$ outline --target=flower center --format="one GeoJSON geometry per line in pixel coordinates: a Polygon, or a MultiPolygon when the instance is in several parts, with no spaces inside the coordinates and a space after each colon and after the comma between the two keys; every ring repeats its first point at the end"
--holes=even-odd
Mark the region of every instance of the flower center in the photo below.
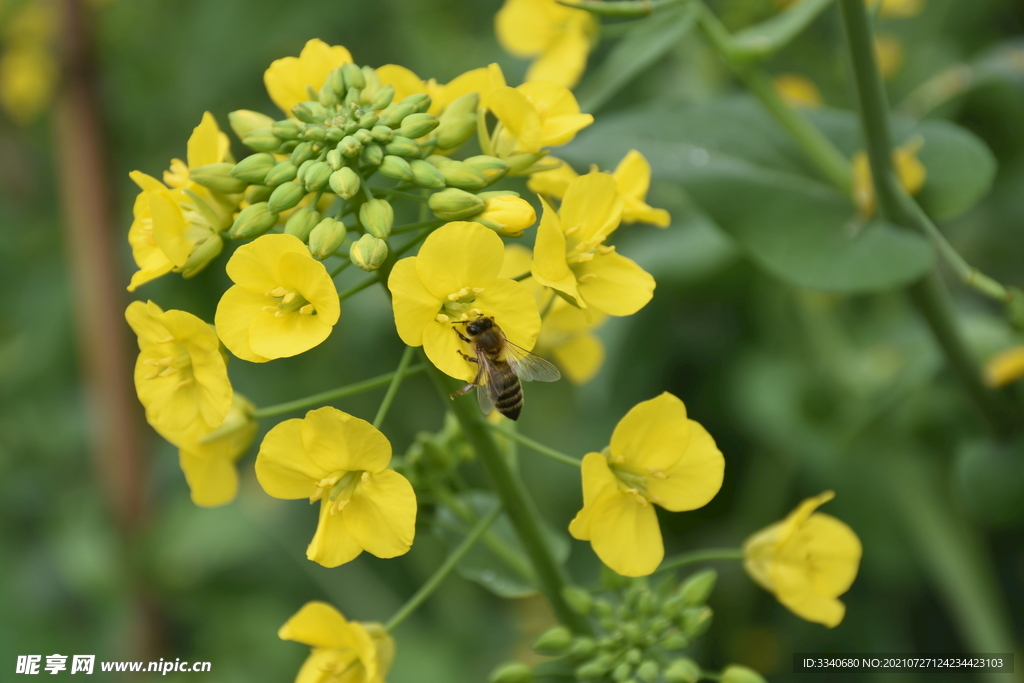
{"type": "MultiPolygon", "coordinates": [[[[147,359],[142,363],[154,368],[149,374],[145,375],[145,379],[150,380],[178,375],[181,379],[176,386],[175,390],[193,383],[192,363],[190,354],[179,345],[175,344],[171,350],[179,352],[175,355],[171,355],[164,357],[147,359]]],[[[168,339],[173,340],[173,336],[168,339]]]]}
{"type": "Polygon", "coordinates": [[[264,306],[262,310],[272,314],[276,317],[284,317],[289,314],[297,312],[302,315],[316,315],[316,308],[294,288],[282,286],[278,286],[264,293],[269,298],[276,299],[276,305],[264,306]]]}
{"type": "Polygon", "coordinates": [[[334,649],[335,658],[324,662],[320,665],[321,676],[315,682],[320,683],[326,683],[339,682],[345,680],[362,680],[364,676],[360,675],[360,671],[363,667],[356,654],[350,649],[334,649]]]}
{"type": "Polygon", "coordinates": [[[644,507],[651,503],[662,504],[662,499],[648,491],[648,482],[649,478],[660,479],[667,479],[668,477],[661,469],[653,468],[647,468],[647,474],[639,474],[634,471],[627,469],[622,465],[625,460],[622,456],[614,457],[606,453],[609,462],[609,466],[616,478],[620,490],[634,498],[637,503],[644,507]]]}
{"type": "MultiPolygon", "coordinates": [[[[567,254],[566,261],[570,266],[588,262],[599,256],[615,251],[615,246],[608,246],[603,244],[604,236],[600,236],[587,240],[579,241],[567,254]]],[[[579,230],[581,226],[577,225],[570,228],[565,231],[565,236],[570,236],[579,230]]],[[[582,276],[587,279],[593,279],[587,276],[592,274],[582,276]]]]}
{"type": "Polygon", "coordinates": [[[322,499],[326,499],[330,515],[334,515],[341,511],[351,500],[359,484],[369,482],[370,474],[365,471],[339,471],[315,483],[318,489],[310,498],[311,503],[322,499]]]}
{"type": "Polygon", "coordinates": [[[476,300],[478,295],[484,292],[484,288],[464,288],[450,294],[446,297],[435,319],[437,322],[444,323],[454,320],[464,320],[483,315],[482,311],[472,305],[476,300]]]}

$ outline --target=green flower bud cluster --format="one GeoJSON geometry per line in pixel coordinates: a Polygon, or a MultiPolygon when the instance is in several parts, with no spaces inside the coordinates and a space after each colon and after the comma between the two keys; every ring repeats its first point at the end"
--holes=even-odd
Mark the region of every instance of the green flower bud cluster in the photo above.
{"type": "Polygon", "coordinates": [[[416,490],[431,490],[438,486],[448,486],[454,471],[464,463],[474,458],[474,453],[463,435],[457,419],[449,412],[445,415],[444,427],[437,433],[419,432],[401,460],[396,458],[394,468],[410,480],[416,490]]]}

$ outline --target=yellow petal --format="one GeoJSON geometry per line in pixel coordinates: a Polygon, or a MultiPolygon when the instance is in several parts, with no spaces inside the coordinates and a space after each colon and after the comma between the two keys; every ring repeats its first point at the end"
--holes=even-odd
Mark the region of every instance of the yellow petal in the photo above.
{"type": "Polygon", "coordinates": [[[579,540],[591,540],[591,524],[596,502],[606,497],[617,493],[618,483],[616,478],[609,468],[605,457],[598,453],[588,453],[583,459],[581,465],[581,476],[583,500],[583,507],[569,525],[570,535],[579,540]]]}
{"type": "Polygon", "coordinates": [[[201,419],[198,403],[194,394],[195,384],[179,388],[180,376],[150,377],[155,367],[149,361],[156,361],[165,356],[166,350],[160,346],[151,346],[142,350],[137,359],[134,371],[134,378],[137,396],[146,410],[146,419],[159,430],[174,431],[181,431],[189,427],[194,420],[201,419]]]}
{"type": "Polygon", "coordinates": [[[450,323],[432,322],[422,329],[422,343],[424,351],[430,361],[440,370],[451,377],[468,382],[473,381],[477,374],[478,366],[463,359],[459,352],[471,353],[470,348],[458,338],[450,323]]]}
{"type": "Polygon", "coordinates": [[[403,342],[409,346],[421,346],[423,342],[423,332],[425,327],[432,324],[442,305],[442,300],[430,293],[422,283],[416,269],[416,257],[399,260],[394,266],[388,280],[388,287],[392,294],[392,303],[397,331],[403,342]]]}
{"type": "Polygon", "coordinates": [[[845,614],[845,606],[840,600],[807,592],[802,591],[793,593],[781,593],[777,595],[778,601],[798,616],[808,621],[822,624],[830,628],[837,626],[842,620],[845,614]]]}
{"type": "Polygon", "coordinates": [[[584,23],[574,22],[565,27],[556,38],[547,45],[539,57],[529,68],[526,75],[526,81],[550,81],[566,88],[572,88],[577,85],[585,69],[590,48],[590,40],[584,23]]]}
{"type": "Polygon", "coordinates": [[[199,125],[194,130],[188,141],[187,148],[187,160],[189,169],[194,169],[208,164],[219,163],[223,161],[222,134],[211,112],[205,112],[199,125]]]}
{"type": "Polygon", "coordinates": [[[1024,376],[1024,346],[1015,346],[1001,352],[987,361],[984,368],[985,381],[988,386],[995,388],[1002,387],[1014,382],[1024,376]]]}
{"type": "Polygon", "coordinates": [[[330,71],[339,66],[353,61],[348,50],[340,46],[330,46],[318,39],[312,39],[306,43],[299,57],[286,57],[274,61],[264,74],[264,82],[271,100],[288,115],[296,104],[309,100],[308,87],[316,93],[324,83],[330,71]]]}
{"type": "MultiPolygon", "coordinates": [[[[579,176],[573,168],[567,163],[563,161],[554,169],[531,174],[527,184],[528,188],[535,193],[562,200],[570,183],[579,176]]],[[[560,161],[550,156],[546,159],[553,161],[560,161]]]]}
{"type": "Polygon", "coordinates": [[[527,350],[532,350],[541,327],[541,321],[535,298],[526,285],[512,280],[498,279],[491,282],[477,298],[475,305],[487,316],[492,316],[509,341],[527,350]]]}
{"type": "Polygon", "coordinates": [[[368,422],[332,407],[324,407],[307,412],[302,427],[302,438],[305,449],[314,460],[327,471],[367,471],[374,473],[383,471],[389,464],[392,453],[391,445],[385,436],[368,422]]]}
{"type": "Polygon", "coordinates": [[[630,150],[617,166],[612,175],[616,182],[619,192],[624,196],[644,200],[649,189],[651,174],[651,168],[649,163],[643,155],[637,150],[630,150]]]}
{"type": "Polygon", "coordinates": [[[226,266],[227,275],[238,285],[250,291],[262,294],[283,284],[280,269],[281,258],[285,253],[292,252],[309,255],[308,249],[297,237],[287,234],[268,234],[260,237],[248,244],[242,245],[233,253],[226,266]]]}
{"type": "Polygon", "coordinates": [[[596,375],[603,363],[605,352],[603,343],[594,334],[584,333],[575,335],[557,347],[553,348],[551,352],[556,362],[572,383],[578,386],[587,383],[596,375]]]}
{"type": "Polygon", "coordinates": [[[289,313],[279,317],[267,311],[261,311],[251,319],[249,342],[252,351],[257,355],[271,359],[291,357],[312,349],[327,339],[333,328],[320,319],[318,315],[305,315],[295,312],[289,313]]]}
{"type": "Polygon", "coordinates": [[[655,475],[647,478],[647,491],[658,505],[670,511],[677,512],[697,509],[707,504],[720,490],[724,474],[724,459],[711,436],[703,426],[692,420],[688,420],[689,428],[689,444],[681,458],[675,464],[662,471],[665,478],[655,475]]]}
{"type": "Polygon", "coordinates": [[[375,70],[382,85],[392,85],[395,89],[393,101],[398,102],[413,94],[428,93],[427,84],[410,70],[400,65],[386,64],[375,70]]]}
{"type": "Polygon", "coordinates": [[[576,228],[571,234],[571,243],[575,244],[584,241],[593,240],[610,234],[618,227],[623,209],[623,201],[619,194],[617,181],[607,173],[592,172],[578,178],[569,184],[559,211],[562,229],[569,232],[576,228]]]}
{"type": "Polygon", "coordinates": [[[327,603],[316,601],[312,601],[307,603],[278,630],[278,638],[302,643],[314,647],[333,649],[351,647],[353,643],[350,633],[351,628],[349,623],[337,609],[327,603]]]}
{"type": "Polygon", "coordinates": [[[330,471],[315,461],[304,447],[302,436],[303,419],[289,419],[274,426],[265,436],[258,452],[255,464],[257,480],[268,495],[282,499],[292,499],[309,498],[318,492],[316,483],[329,475],[330,471]]]}
{"type": "Polygon", "coordinates": [[[503,263],[498,275],[499,278],[513,278],[529,272],[531,268],[532,258],[532,250],[519,244],[506,244],[503,263]]]}
{"type": "Polygon", "coordinates": [[[250,343],[250,327],[254,318],[261,313],[263,307],[272,304],[274,300],[236,285],[229,288],[220,299],[215,315],[215,325],[218,336],[228,350],[241,359],[257,363],[266,362],[271,359],[253,352],[250,343]]]}
{"type": "Polygon", "coordinates": [[[154,191],[149,195],[150,211],[153,222],[153,236],[160,249],[174,265],[179,267],[185,264],[194,245],[185,236],[186,222],[179,207],[167,191],[154,191]]]}
{"type": "Polygon", "coordinates": [[[594,551],[605,565],[621,575],[635,577],[652,574],[664,557],[663,541],[654,507],[634,495],[619,491],[598,500],[594,507],[591,526],[591,543],[594,551]]]}
{"type": "Polygon", "coordinates": [[[468,71],[458,76],[447,84],[436,89],[430,111],[436,113],[443,111],[451,102],[463,95],[474,92],[479,94],[481,107],[490,109],[490,96],[495,89],[505,87],[506,82],[500,66],[495,63],[486,66],[468,71]]]}
{"type": "Polygon", "coordinates": [[[323,263],[316,260],[305,250],[282,253],[279,263],[280,285],[294,288],[316,308],[315,318],[324,325],[334,326],[340,318],[340,303],[336,288],[323,263]]]}
{"type": "Polygon", "coordinates": [[[519,86],[515,89],[526,97],[539,113],[541,125],[541,146],[556,146],[565,144],[572,140],[576,132],[592,123],[594,117],[589,114],[581,114],[578,103],[571,91],[557,83],[542,81],[530,81],[519,86]]]}
{"type": "Polygon", "coordinates": [[[166,327],[161,321],[160,317],[164,312],[152,301],[145,303],[138,301],[132,301],[125,311],[125,317],[133,331],[137,336],[140,350],[152,344],[160,343],[170,334],[166,327]]]}
{"type": "Polygon", "coordinates": [[[359,545],[372,554],[381,558],[390,558],[405,554],[411,547],[415,533],[416,503],[415,492],[406,478],[392,470],[384,470],[364,478],[363,482],[357,485],[350,502],[341,512],[346,528],[359,545]]]}
{"type": "Polygon", "coordinates": [[[588,305],[599,311],[615,316],[625,316],[634,314],[645,306],[652,298],[656,284],[654,278],[633,261],[614,252],[599,255],[591,261],[579,264],[573,267],[577,280],[579,293],[588,305]],[[597,277],[584,279],[590,273],[597,277]]]}
{"type": "Polygon", "coordinates": [[[533,255],[532,274],[539,284],[549,287],[571,299],[574,304],[583,308],[587,305],[582,300],[578,291],[576,277],[567,264],[566,255],[566,240],[557,214],[542,197],[543,212],[537,234],[533,255]]]}
{"type": "Polygon", "coordinates": [[[326,567],[337,567],[354,559],[362,552],[362,548],[352,537],[342,519],[342,514],[337,513],[335,504],[323,498],[321,506],[318,525],[313,538],[307,549],[307,558],[326,567]],[[330,510],[335,510],[333,516],[330,510]]]}
{"type": "Polygon", "coordinates": [[[179,452],[179,464],[190,488],[191,498],[194,504],[204,507],[214,507],[226,504],[233,500],[237,492],[238,477],[233,459],[212,457],[182,449],[179,452]]]}
{"type": "Polygon", "coordinates": [[[668,227],[671,222],[671,217],[667,210],[652,207],[644,202],[628,197],[624,199],[624,208],[621,221],[629,225],[637,222],[649,224],[662,228],[668,227]]]}
{"type": "Polygon", "coordinates": [[[620,420],[612,434],[610,447],[612,463],[617,468],[623,468],[641,476],[647,476],[651,470],[665,471],[675,465],[686,453],[691,441],[691,425],[682,401],[667,391],[654,398],[637,404],[620,420]]]}
{"type": "Polygon", "coordinates": [[[820,594],[838,596],[848,591],[857,575],[862,552],[861,542],[853,530],[842,521],[823,513],[813,513],[801,528],[801,544],[806,550],[812,568],[814,591],[820,594]]]}
{"type": "Polygon", "coordinates": [[[139,171],[133,171],[129,173],[129,177],[138,185],[141,190],[148,191],[162,189],[167,189],[159,180],[139,171]]]}
{"type": "Polygon", "coordinates": [[[495,16],[495,33],[502,47],[512,55],[523,58],[528,58],[540,54],[555,37],[555,26],[549,13],[543,5],[549,0],[507,0],[495,16]]]}
{"type": "Polygon", "coordinates": [[[494,89],[489,96],[490,109],[495,116],[515,139],[516,143],[513,150],[507,151],[538,153],[542,145],[541,119],[536,107],[527,98],[524,94],[515,89],[506,86],[494,89]]]}
{"type": "Polygon", "coordinates": [[[498,276],[504,257],[504,244],[497,234],[477,223],[461,221],[449,223],[438,229],[425,239],[415,260],[416,271],[425,288],[439,300],[462,289],[484,286],[498,276]]]}

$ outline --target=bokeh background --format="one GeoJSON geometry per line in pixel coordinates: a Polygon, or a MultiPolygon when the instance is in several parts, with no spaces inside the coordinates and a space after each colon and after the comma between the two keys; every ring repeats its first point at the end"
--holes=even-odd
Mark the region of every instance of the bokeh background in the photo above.
{"type": "MultiPolygon", "coordinates": [[[[521,432],[577,456],[607,444],[611,427],[633,404],[667,390],[679,396],[715,437],[728,462],[723,489],[706,508],[661,517],[669,552],[739,544],[748,534],[780,518],[801,499],[830,488],[838,494],[826,510],[850,524],[864,541],[864,557],[843,624],[832,630],[799,620],[747,579],[738,563],[720,563],[714,625],[695,650],[710,669],[735,661],[758,669],[773,681],[812,680],[815,674],[791,674],[792,652],[971,652],[1024,637],[1024,448],[1011,444],[995,449],[922,323],[900,292],[847,298],[799,290],[756,269],[679,187],[656,171],[649,203],[673,212],[668,231],[640,225],[619,231],[618,247],[656,276],[654,301],[633,318],[611,321],[598,331],[608,351],[605,366],[589,385],[530,387],[521,432]]],[[[102,487],[97,473],[111,466],[95,445],[96,395],[82,379],[88,353],[78,342],[80,325],[65,224],[79,209],[62,184],[88,181],[89,168],[70,168],[55,110],[68,87],[55,80],[53,96],[41,95],[38,115],[15,111],[0,115],[0,585],[0,669],[7,680],[18,654],[95,654],[99,660],[176,658],[213,662],[209,679],[225,682],[291,680],[309,649],[276,639],[276,629],[308,599],[328,600],[353,619],[384,622],[431,573],[449,548],[424,516],[411,553],[389,562],[366,556],[332,571],[304,559],[316,513],[301,503],[273,500],[261,491],[251,470],[255,446],[243,460],[239,499],[220,509],[193,506],[173,448],[147,429],[136,406],[120,417],[139,431],[140,472],[120,470],[118,490],[102,487]]],[[[311,0],[113,0],[86,5],[85,20],[93,31],[108,181],[116,209],[109,242],[98,246],[113,255],[119,311],[131,300],[124,288],[133,269],[126,238],[135,193],[128,171],[160,174],[207,110],[227,129],[227,112],[247,108],[275,114],[260,77],[272,59],[297,53],[310,37],[345,46],[364,64],[399,63],[442,81],[496,60],[515,85],[528,65],[501,52],[492,31],[498,0],[382,0],[370,3],[311,0]]],[[[995,154],[1000,168],[991,194],[942,229],[969,260],[1003,282],[1024,287],[1024,52],[1003,52],[975,81],[925,113],[969,128],[995,154]]],[[[454,575],[396,634],[398,653],[390,682],[480,682],[499,661],[531,656],[524,646],[553,619],[540,598],[500,599],[477,584],[454,575]]],[[[384,293],[372,289],[346,302],[342,320],[326,343],[303,356],[257,366],[236,360],[229,369],[236,388],[260,406],[300,397],[393,370],[402,352],[384,293]]],[[[925,0],[920,14],[878,23],[902,53],[888,84],[891,101],[919,114],[908,96],[926,79],[960,64],[990,65],[994,51],[1022,40],[1024,7],[1018,0],[925,0]]],[[[577,143],[589,153],[623,133],[615,114],[674,107],[689,111],[736,95],[740,87],[698,34],[689,33],[609,100],[577,143]]],[[[812,78],[830,107],[853,107],[838,15],[832,8],[767,65],[772,73],[796,72],[812,78]]],[[[15,50],[34,34],[40,50],[67,50],[60,2],[0,2],[0,50],[15,50]],[[28,4],[45,10],[30,27],[14,22],[28,4]]],[[[580,505],[579,472],[523,451],[520,468],[548,520],[562,530],[580,505]]],[[[406,380],[383,428],[400,454],[423,432],[440,429],[444,407],[424,377],[406,380]]],[[[138,296],[210,319],[228,280],[215,266],[191,281],[171,276],[139,289],[138,296]]],[[[958,313],[980,359],[1018,341],[998,308],[953,284],[958,313]]],[[[720,0],[712,5],[730,28],[742,28],[778,11],[772,0],[720,0]]],[[[574,541],[568,568],[579,582],[597,585],[600,569],[588,546],[574,541]]],[[[928,673],[864,676],[863,680],[935,681],[978,680],[985,675],[928,673]]],[[[353,415],[372,416],[384,389],[335,403],[353,415]]],[[[55,74],[26,62],[1,71],[8,80],[29,69],[31,86],[55,74]]],[[[126,341],[126,368],[135,360],[126,325],[117,318],[102,333],[126,341]]],[[[592,70],[615,43],[608,38],[591,55],[592,70]]],[[[198,680],[202,674],[171,674],[165,680],[198,680]]],[[[471,462],[466,476],[484,479],[471,462]]]]}

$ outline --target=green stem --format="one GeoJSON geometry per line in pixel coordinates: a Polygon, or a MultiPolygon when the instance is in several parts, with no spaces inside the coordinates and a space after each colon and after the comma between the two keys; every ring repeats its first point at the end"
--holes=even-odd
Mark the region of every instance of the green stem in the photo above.
{"type": "Polygon", "coordinates": [[[647,16],[659,9],[682,3],[683,0],[621,0],[613,2],[598,0],[555,0],[560,4],[568,7],[585,10],[600,16],[627,17],[640,17],[647,16]]]}
{"type": "Polygon", "coordinates": [[[502,505],[496,505],[494,509],[480,519],[469,533],[427,581],[388,621],[384,627],[388,632],[392,631],[399,625],[432,594],[462,558],[488,529],[502,511],[502,505]]]}
{"type": "Polygon", "coordinates": [[[410,200],[418,202],[425,203],[428,199],[420,195],[387,188],[376,188],[372,191],[377,195],[388,196],[397,198],[410,200]]]}
{"type": "MultiPolygon", "coordinates": [[[[256,420],[279,415],[312,406],[327,403],[334,400],[351,396],[388,384],[392,381],[397,373],[391,372],[373,378],[295,400],[257,409],[252,413],[251,417],[256,420]]],[[[425,369],[425,365],[421,364],[407,368],[404,372],[405,377],[413,375],[425,369]]]]}
{"type": "Polygon", "coordinates": [[[383,400],[373,421],[373,427],[379,428],[385,417],[403,379],[414,354],[415,348],[407,346],[404,352],[383,400]]]}
{"type": "MultiPolygon", "coordinates": [[[[558,619],[576,633],[592,635],[593,631],[589,621],[573,611],[563,597],[562,591],[568,585],[564,570],[555,559],[542,528],[542,523],[536,506],[522,482],[510,467],[494,438],[489,425],[473,401],[453,401],[450,408],[460,424],[464,435],[489,473],[498,494],[535,570],[541,590],[549,600],[558,619]]],[[[428,371],[444,401],[457,386],[441,371],[430,365],[428,371]]]]}
{"type": "MultiPolygon", "coordinates": [[[[902,189],[892,163],[892,141],[887,97],[876,62],[870,17],[863,0],[839,0],[858,97],[861,120],[876,194],[882,214],[897,224],[918,229],[934,239],[938,236],[941,240],[939,251],[950,263],[963,281],[991,295],[1003,288],[986,276],[980,276],[948,245],[923,211],[902,189]]],[[[996,434],[1007,434],[1015,428],[1008,420],[1001,403],[982,383],[980,371],[970,354],[957,326],[947,298],[942,291],[936,275],[932,274],[910,287],[910,296],[930,326],[950,365],[996,434]]],[[[1007,301],[1012,297],[1006,294],[998,298],[1007,301]]]]}
{"type": "Polygon", "coordinates": [[[380,280],[380,275],[376,273],[363,281],[339,293],[339,300],[343,300],[350,297],[374,284],[380,280]]]}
{"type": "Polygon", "coordinates": [[[543,455],[559,462],[577,467],[581,467],[581,460],[569,456],[514,431],[500,427],[496,425],[490,425],[493,430],[512,440],[517,442],[543,455]]]}
{"type": "Polygon", "coordinates": [[[691,564],[716,560],[743,560],[743,550],[736,548],[714,548],[688,552],[666,559],[654,572],[658,573],[674,569],[691,564]]]}
{"type": "Polygon", "coordinates": [[[532,271],[528,271],[526,272],[511,278],[510,279],[520,282],[531,277],[532,277],[532,271]]]}
{"type": "Polygon", "coordinates": [[[348,267],[352,264],[351,259],[345,258],[342,263],[330,272],[329,275],[332,279],[336,277],[348,267]]]}

